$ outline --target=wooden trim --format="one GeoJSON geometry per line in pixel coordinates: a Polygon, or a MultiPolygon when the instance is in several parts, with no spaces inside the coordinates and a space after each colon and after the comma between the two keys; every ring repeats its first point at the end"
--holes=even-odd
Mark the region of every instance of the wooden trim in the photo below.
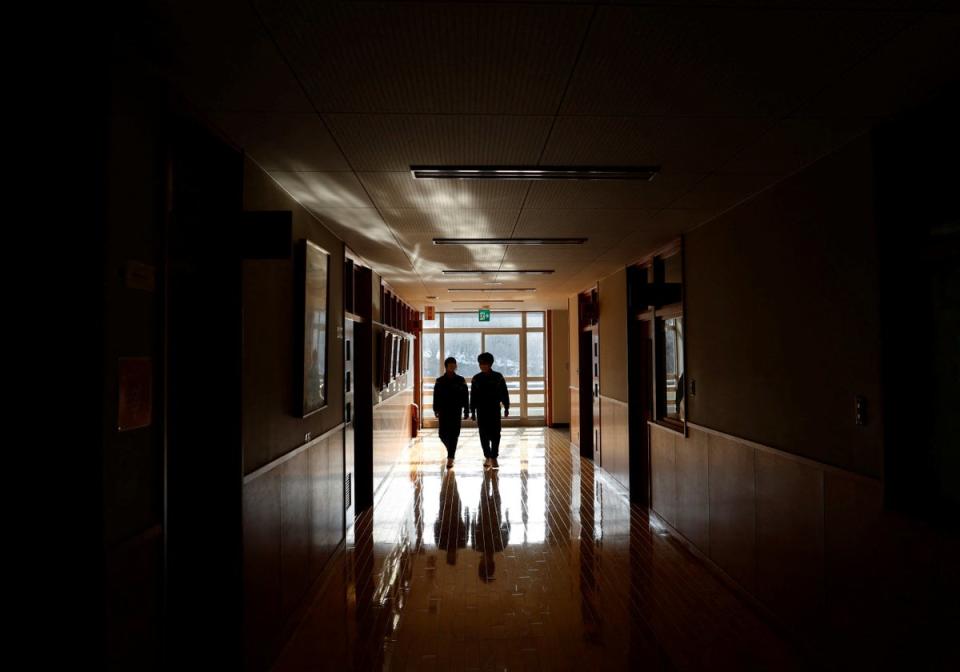
{"type": "Polygon", "coordinates": [[[684,316],[683,306],[682,303],[674,303],[676,304],[671,304],[658,308],[653,311],[656,318],[665,319],[670,319],[684,316]]]}
{"type": "Polygon", "coordinates": [[[553,360],[553,355],[552,340],[553,336],[552,317],[553,311],[548,309],[545,313],[545,334],[546,338],[544,358],[545,368],[544,373],[545,380],[544,384],[545,390],[545,421],[547,427],[553,427],[552,390],[552,377],[551,372],[553,360]]]}
{"type": "Polygon", "coordinates": [[[568,389],[580,391],[579,390],[579,386],[570,385],[568,389]]]}
{"type": "Polygon", "coordinates": [[[357,323],[362,323],[366,322],[366,318],[358,314],[348,311],[344,311],[345,319],[349,319],[357,323]]]}
{"type": "Polygon", "coordinates": [[[371,320],[372,325],[373,324],[381,327],[385,330],[396,334],[405,337],[414,337],[415,335],[411,332],[406,332],[399,329],[395,327],[390,326],[384,323],[377,320],[371,320]]]}
{"type": "Polygon", "coordinates": [[[609,402],[613,404],[619,405],[623,407],[628,407],[629,403],[614,398],[605,396],[605,395],[601,394],[599,400],[609,402]]]}
{"type": "Polygon", "coordinates": [[[286,453],[247,475],[243,479],[243,484],[247,485],[263,475],[293,458],[306,451],[340,431],[344,431],[345,423],[341,423],[317,437],[312,439],[308,442],[286,453]]]}
{"type": "MultiPolygon", "coordinates": [[[[863,475],[846,469],[794,454],[746,439],[687,421],[687,427],[746,445],[766,453],[771,454],[817,469],[878,486],[882,486],[882,480],[877,478],[863,475]]],[[[665,426],[651,422],[650,424],[671,431],[665,426]]]]}
{"type": "Polygon", "coordinates": [[[662,420],[648,420],[648,425],[655,427],[686,437],[687,433],[685,424],[680,422],[669,422],[662,420]]]}
{"type": "Polygon", "coordinates": [[[674,254],[682,250],[682,236],[679,236],[668,243],[641,257],[632,262],[627,263],[626,266],[635,266],[640,267],[648,265],[652,262],[655,257],[662,257],[674,254]]]}

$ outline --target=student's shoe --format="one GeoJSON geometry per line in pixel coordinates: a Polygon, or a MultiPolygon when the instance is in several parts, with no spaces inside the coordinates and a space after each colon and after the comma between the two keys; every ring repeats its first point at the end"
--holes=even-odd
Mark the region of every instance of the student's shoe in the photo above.
{"type": "Polygon", "coordinates": [[[484,463],[484,468],[486,469],[490,469],[492,465],[492,461],[491,458],[487,458],[484,463]]]}
{"type": "Polygon", "coordinates": [[[496,458],[492,458],[492,469],[497,470],[499,470],[499,466],[498,462],[496,458]]]}
{"type": "Polygon", "coordinates": [[[449,469],[453,468],[454,464],[454,460],[452,458],[448,458],[447,461],[446,465],[447,469],[449,469]]]}

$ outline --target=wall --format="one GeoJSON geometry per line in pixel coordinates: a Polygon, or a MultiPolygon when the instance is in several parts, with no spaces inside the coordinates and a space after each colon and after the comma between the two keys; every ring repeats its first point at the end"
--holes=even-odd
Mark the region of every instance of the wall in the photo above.
{"type": "Polygon", "coordinates": [[[273,661],[312,586],[344,535],[343,369],[342,334],[338,329],[343,323],[343,244],[309,213],[287,195],[250,159],[245,163],[244,210],[284,210],[293,212],[292,249],[302,239],[309,239],[330,253],[327,373],[328,406],[305,419],[296,415],[294,393],[299,378],[294,370],[295,318],[295,258],[275,260],[246,260],[243,265],[243,448],[245,481],[243,491],[245,654],[249,669],[263,669],[273,661]]]}
{"type": "Polygon", "coordinates": [[[955,574],[956,540],[885,508],[882,476],[884,419],[880,391],[879,271],[874,206],[872,139],[863,137],[686,236],[686,279],[687,373],[697,392],[688,396],[689,436],[650,424],[652,509],[831,666],[864,669],[903,669],[941,651],[946,619],[959,586],[955,574]],[[856,394],[865,395],[869,409],[866,426],[854,425],[854,398],[856,394]]]}
{"type": "Polygon", "coordinates": [[[159,657],[162,594],[163,502],[162,298],[161,251],[164,206],[163,85],[127,73],[115,72],[111,100],[106,179],[105,264],[102,281],[104,322],[102,401],[102,471],[96,482],[102,482],[103,491],[97,502],[106,562],[107,645],[111,666],[152,669],[159,657]],[[119,360],[123,357],[148,357],[151,361],[153,384],[152,425],[124,432],[117,431],[119,360]],[[145,265],[155,274],[153,289],[127,285],[126,270],[129,262],[145,265]]]}
{"type": "MultiPolygon", "coordinates": [[[[411,427],[412,421],[411,406],[414,402],[413,385],[414,375],[411,358],[411,366],[407,373],[392,381],[382,390],[374,388],[373,395],[372,432],[372,472],[373,482],[372,491],[376,502],[377,492],[402,455],[411,438],[411,427]]],[[[384,331],[381,321],[380,288],[382,280],[379,274],[373,272],[372,294],[373,336],[371,345],[372,351],[373,370],[377,371],[377,334],[384,331]]],[[[416,345],[415,341],[409,352],[412,353],[416,345]]]]}
{"type": "Polygon", "coordinates": [[[294,412],[293,394],[296,387],[291,351],[296,340],[293,331],[296,322],[294,300],[295,265],[293,259],[277,260],[246,260],[243,269],[244,299],[244,385],[243,408],[244,473],[248,474],[304,443],[307,432],[316,437],[343,422],[343,339],[337,328],[343,326],[343,243],[286,193],[249,158],[245,164],[244,207],[246,211],[283,210],[293,212],[293,244],[307,238],[330,253],[329,259],[327,384],[329,392],[326,407],[307,418],[300,418],[294,412]]]}
{"type": "Polygon", "coordinates": [[[687,235],[685,243],[687,355],[687,374],[697,393],[688,397],[688,417],[699,424],[869,476],[881,475],[882,414],[879,372],[878,267],[872,203],[872,155],[868,136],[864,137],[687,235]],[[854,395],[865,396],[872,418],[865,427],[854,424],[854,395]]]}
{"type": "Polygon", "coordinates": [[[551,343],[551,350],[549,355],[552,420],[554,424],[565,424],[570,422],[570,361],[569,332],[569,316],[566,310],[556,310],[550,311],[551,343]]]}
{"type": "Polygon", "coordinates": [[[627,318],[626,269],[622,269],[599,281],[599,307],[600,391],[600,422],[601,466],[626,487],[630,486],[629,426],[628,407],[627,318]]]}
{"type": "Polygon", "coordinates": [[[918,663],[918,650],[928,653],[940,650],[948,611],[957,588],[953,569],[957,553],[956,542],[883,509],[883,489],[880,481],[697,426],[691,426],[687,438],[651,423],[652,509],[813,649],[840,669],[902,669],[918,663]]]}

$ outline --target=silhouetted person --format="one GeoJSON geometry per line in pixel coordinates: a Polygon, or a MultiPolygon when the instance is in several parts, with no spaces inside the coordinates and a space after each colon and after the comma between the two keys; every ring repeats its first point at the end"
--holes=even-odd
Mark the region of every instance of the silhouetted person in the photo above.
{"type": "Polygon", "coordinates": [[[464,378],[456,374],[457,362],[455,358],[449,357],[444,361],[445,369],[444,375],[436,379],[433,396],[433,412],[439,419],[439,437],[447,450],[447,469],[453,467],[456,450],[461,427],[461,411],[465,420],[468,416],[469,403],[467,386],[464,378]]]}
{"type": "Polygon", "coordinates": [[[485,458],[485,468],[500,469],[497,461],[501,434],[501,426],[500,405],[504,406],[504,418],[509,416],[510,399],[504,378],[500,373],[492,370],[494,359],[492,354],[486,352],[478,355],[478,361],[481,371],[472,378],[470,401],[471,415],[477,421],[482,448],[485,458]]]}
{"type": "Polygon", "coordinates": [[[434,526],[434,537],[439,549],[445,550],[447,564],[455,565],[457,549],[466,547],[469,522],[462,517],[462,503],[458,491],[455,475],[453,471],[449,471],[444,474],[441,486],[440,497],[440,510],[434,526]]]}
{"type": "Polygon", "coordinates": [[[503,551],[509,541],[510,527],[509,520],[503,522],[501,508],[501,501],[498,484],[498,475],[493,472],[488,472],[484,475],[477,515],[472,528],[473,546],[481,555],[478,565],[478,574],[483,581],[490,581],[494,580],[495,566],[494,553],[503,551]]]}

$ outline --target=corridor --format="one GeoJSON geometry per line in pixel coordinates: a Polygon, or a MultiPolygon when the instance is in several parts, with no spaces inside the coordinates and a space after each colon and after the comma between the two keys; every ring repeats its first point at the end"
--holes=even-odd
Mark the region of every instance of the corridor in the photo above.
{"type": "Polygon", "coordinates": [[[359,517],[309,613],[281,655],[274,670],[339,669],[448,670],[673,669],[807,669],[799,652],[638,506],[631,507],[625,492],[611,477],[575,452],[565,431],[530,427],[504,429],[499,472],[484,472],[475,429],[463,432],[454,470],[444,469],[445,452],[434,431],[413,442],[382,486],[374,507],[359,517]]]}

